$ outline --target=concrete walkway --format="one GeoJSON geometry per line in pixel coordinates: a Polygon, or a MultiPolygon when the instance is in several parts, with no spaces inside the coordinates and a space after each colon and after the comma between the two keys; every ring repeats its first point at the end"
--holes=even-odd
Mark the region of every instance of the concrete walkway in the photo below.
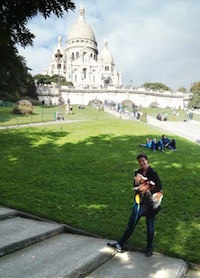
{"type": "Polygon", "coordinates": [[[77,277],[100,278],[181,278],[185,277],[190,278],[200,278],[200,272],[189,269],[188,265],[184,260],[169,257],[159,254],[155,254],[151,257],[147,258],[144,253],[136,252],[131,252],[117,253],[106,246],[108,240],[84,235],[76,230],[71,230],[72,233],[67,233],[68,227],[62,224],[48,221],[14,210],[4,207],[0,207],[0,229],[1,233],[0,242],[0,278],[73,278],[77,277]]]}
{"type": "Polygon", "coordinates": [[[61,124],[72,123],[77,122],[84,121],[86,120],[56,120],[58,121],[42,122],[34,123],[24,124],[16,125],[4,126],[0,126],[0,130],[3,129],[1,130],[8,129],[16,129],[29,127],[36,126],[53,125],[57,124],[61,124]]]}
{"type": "Polygon", "coordinates": [[[156,119],[149,116],[147,118],[147,123],[158,127],[164,131],[163,133],[170,133],[175,134],[186,139],[196,143],[200,144],[200,122],[191,120],[187,122],[163,122],[159,121],[156,119]]]}

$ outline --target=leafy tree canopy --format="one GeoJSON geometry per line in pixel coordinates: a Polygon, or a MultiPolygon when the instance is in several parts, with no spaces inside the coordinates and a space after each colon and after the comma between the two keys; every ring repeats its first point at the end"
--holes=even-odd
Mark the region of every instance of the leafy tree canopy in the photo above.
{"type": "Polygon", "coordinates": [[[26,1],[22,0],[14,0],[10,1],[6,0],[1,0],[0,10],[1,24],[1,36],[6,40],[10,40],[12,44],[20,44],[24,47],[28,45],[32,45],[34,36],[26,26],[29,20],[35,16],[39,13],[46,19],[48,16],[49,18],[52,13],[59,17],[63,16],[65,11],[71,10],[75,10],[75,5],[69,0],[33,0],[35,1],[29,0],[26,1]]]}
{"type": "Polygon", "coordinates": [[[191,108],[197,109],[195,108],[199,109],[200,107],[200,91],[196,92],[192,95],[188,104],[188,106],[191,110],[191,108]]]}
{"type": "Polygon", "coordinates": [[[199,92],[200,92],[200,81],[196,82],[191,85],[191,87],[190,91],[194,93],[199,92]]]}
{"type": "Polygon", "coordinates": [[[34,76],[35,82],[36,80],[37,85],[42,84],[51,84],[52,80],[51,76],[47,75],[38,74],[34,76]]]}
{"type": "Polygon", "coordinates": [[[188,107],[191,108],[195,108],[193,109],[198,108],[199,110],[200,106],[200,81],[196,82],[194,82],[191,86],[190,91],[193,93],[191,97],[190,98],[190,102],[189,100],[188,107]]]}
{"type": "Polygon", "coordinates": [[[159,90],[171,91],[171,89],[167,86],[161,83],[155,82],[157,83],[146,82],[148,83],[143,84],[142,86],[146,88],[146,89],[159,90]]]}
{"type": "Polygon", "coordinates": [[[184,87],[180,87],[180,89],[179,87],[177,91],[179,92],[183,92],[183,93],[187,92],[187,89],[184,87]]]}
{"type": "MultiPolygon", "coordinates": [[[[58,78],[59,78],[57,74],[54,74],[53,76],[38,74],[34,76],[35,82],[36,80],[37,85],[42,84],[47,84],[58,83],[58,78]]],[[[61,76],[60,77],[61,85],[73,86],[73,83],[71,82],[66,81],[65,77],[61,76]]]]}
{"type": "Polygon", "coordinates": [[[69,0],[25,0],[1,0],[0,7],[0,32],[1,36],[0,45],[0,60],[2,61],[0,69],[0,98],[8,100],[15,100],[19,99],[21,95],[29,94],[28,90],[31,89],[31,95],[35,95],[34,82],[32,77],[28,72],[25,59],[19,55],[16,47],[17,43],[23,47],[30,45],[33,45],[34,36],[27,27],[28,20],[31,19],[39,13],[45,18],[49,17],[52,13],[59,17],[63,16],[65,11],[76,9],[74,3],[69,0]]]}

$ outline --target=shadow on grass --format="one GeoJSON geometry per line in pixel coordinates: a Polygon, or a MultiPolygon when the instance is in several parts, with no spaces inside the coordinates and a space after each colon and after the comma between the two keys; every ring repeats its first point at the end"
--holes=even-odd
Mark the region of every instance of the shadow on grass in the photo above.
{"type": "Polygon", "coordinates": [[[8,107],[3,107],[5,108],[0,107],[0,125],[4,123],[5,122],[9,121],[16,118],[16,116],[13,112],[12,114],[12,108],[8,107]]]}
{"type": "MultiPolygon", "coordinates": [[[[1,204],[35,214],[80,228],[108,238],[118,239],[125,228],[132,206],[134,193],[132,187],[134,171],[138,168],[136,157],[138,153],[144,152],[148,155],[150,164],[158,173],[162,181],[164,189],[164,197],[162,209],[157,218],[156,225],[155,243],[157,251],[196,262],[200,262],[199,255],[199,204],[200,190],[194,182],[200,168],[199,157],[199,146],[177,137],[178,152],[174,153],[167,149],[165,153],[159,152],[155,153],[138,145],[144,142],[146,137],[153,138],[158,134],[145,134],[145,136],[132,135],[100,134],[96,136],[91,136],[75,142],[69,138],[73,133],[57,127],[52,130],[45,128],[2,131],[0,135],[1,149],[1,181],[2,185],[0,199],[1,204]],[[190,179],[185,179],[186,174],[190,179]]],[[[146,228],[143,218],[129,241],[129,244],[144,248],[146,244],[146,228]]]]}

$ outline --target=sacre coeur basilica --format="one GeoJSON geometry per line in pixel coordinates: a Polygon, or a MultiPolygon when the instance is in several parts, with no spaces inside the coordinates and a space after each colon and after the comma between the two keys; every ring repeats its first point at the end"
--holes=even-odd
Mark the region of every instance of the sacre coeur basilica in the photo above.
{"type": "Polygon", "coordinates": [[[73,86],[66,86],[58,84],[48,85],[39,85],[37,89],[38,99],[46,105],[52,104],[57,105],[62,99],[62,103],[66,105],[69,100],[71,104],[88,105],[89,102],[97,100],[103,103],[106,101],[120,102],[127,100],[136,106],[151,107],[153,103],[159,107],[185,108],[189,100],[189,95],[185,93],[173,91],[160,91],[148,90],[144,88],[136,88],[132,86],[123,86],[121,76],[121,72],[117,70],[112,54],[109,49],[108,41],[104,40],[104,48],[99,53],[96,37],[94,32],[90,25],[86,22],[85,15],[85,8],[81,3],[79,10],[79,14],[77,22],[71,28],[68,34],[65,46],[63,46],[63,40],[59,35],[57,47],[53,52],[49,67],[41,73],[52,76],[55,74],[65,77],[67,81],[72,82],[73,86]]]}

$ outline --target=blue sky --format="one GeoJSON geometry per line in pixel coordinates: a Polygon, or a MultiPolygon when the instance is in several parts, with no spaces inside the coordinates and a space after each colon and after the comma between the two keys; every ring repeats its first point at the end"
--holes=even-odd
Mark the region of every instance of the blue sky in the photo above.
{"type": "Polygon", "coordinates": [[[175,90],[182,86],[189,89],[192,83],[200,80],[200,15],[200,0],[128,0],[124,1],[114,0],[87,0],[75,1],[77,8],[75,12],[68,11],[62,19],[52,16],[46,20],[38,16],[29,21],[28,26],[35,35],[34,46],[23,49],[19,47],[19,53],[26,58],[28,67],[31,67],[33,76],[49,66],[50,60],[57,45],[57,39],[60,34],[65,44],[69,30],[78,19],[79,15],[78,10],[82,2],[84,6],[86,22],[91,26],[95,34],[98,45],[99,52],[103,51],[104,40],[108,39],[108,46],[113,56],[117,70],[121,71],[123,84],[130,85],[131,81],[133,85],[139,86],[147,82],[160,82],[165,84],[175,90]]]}

